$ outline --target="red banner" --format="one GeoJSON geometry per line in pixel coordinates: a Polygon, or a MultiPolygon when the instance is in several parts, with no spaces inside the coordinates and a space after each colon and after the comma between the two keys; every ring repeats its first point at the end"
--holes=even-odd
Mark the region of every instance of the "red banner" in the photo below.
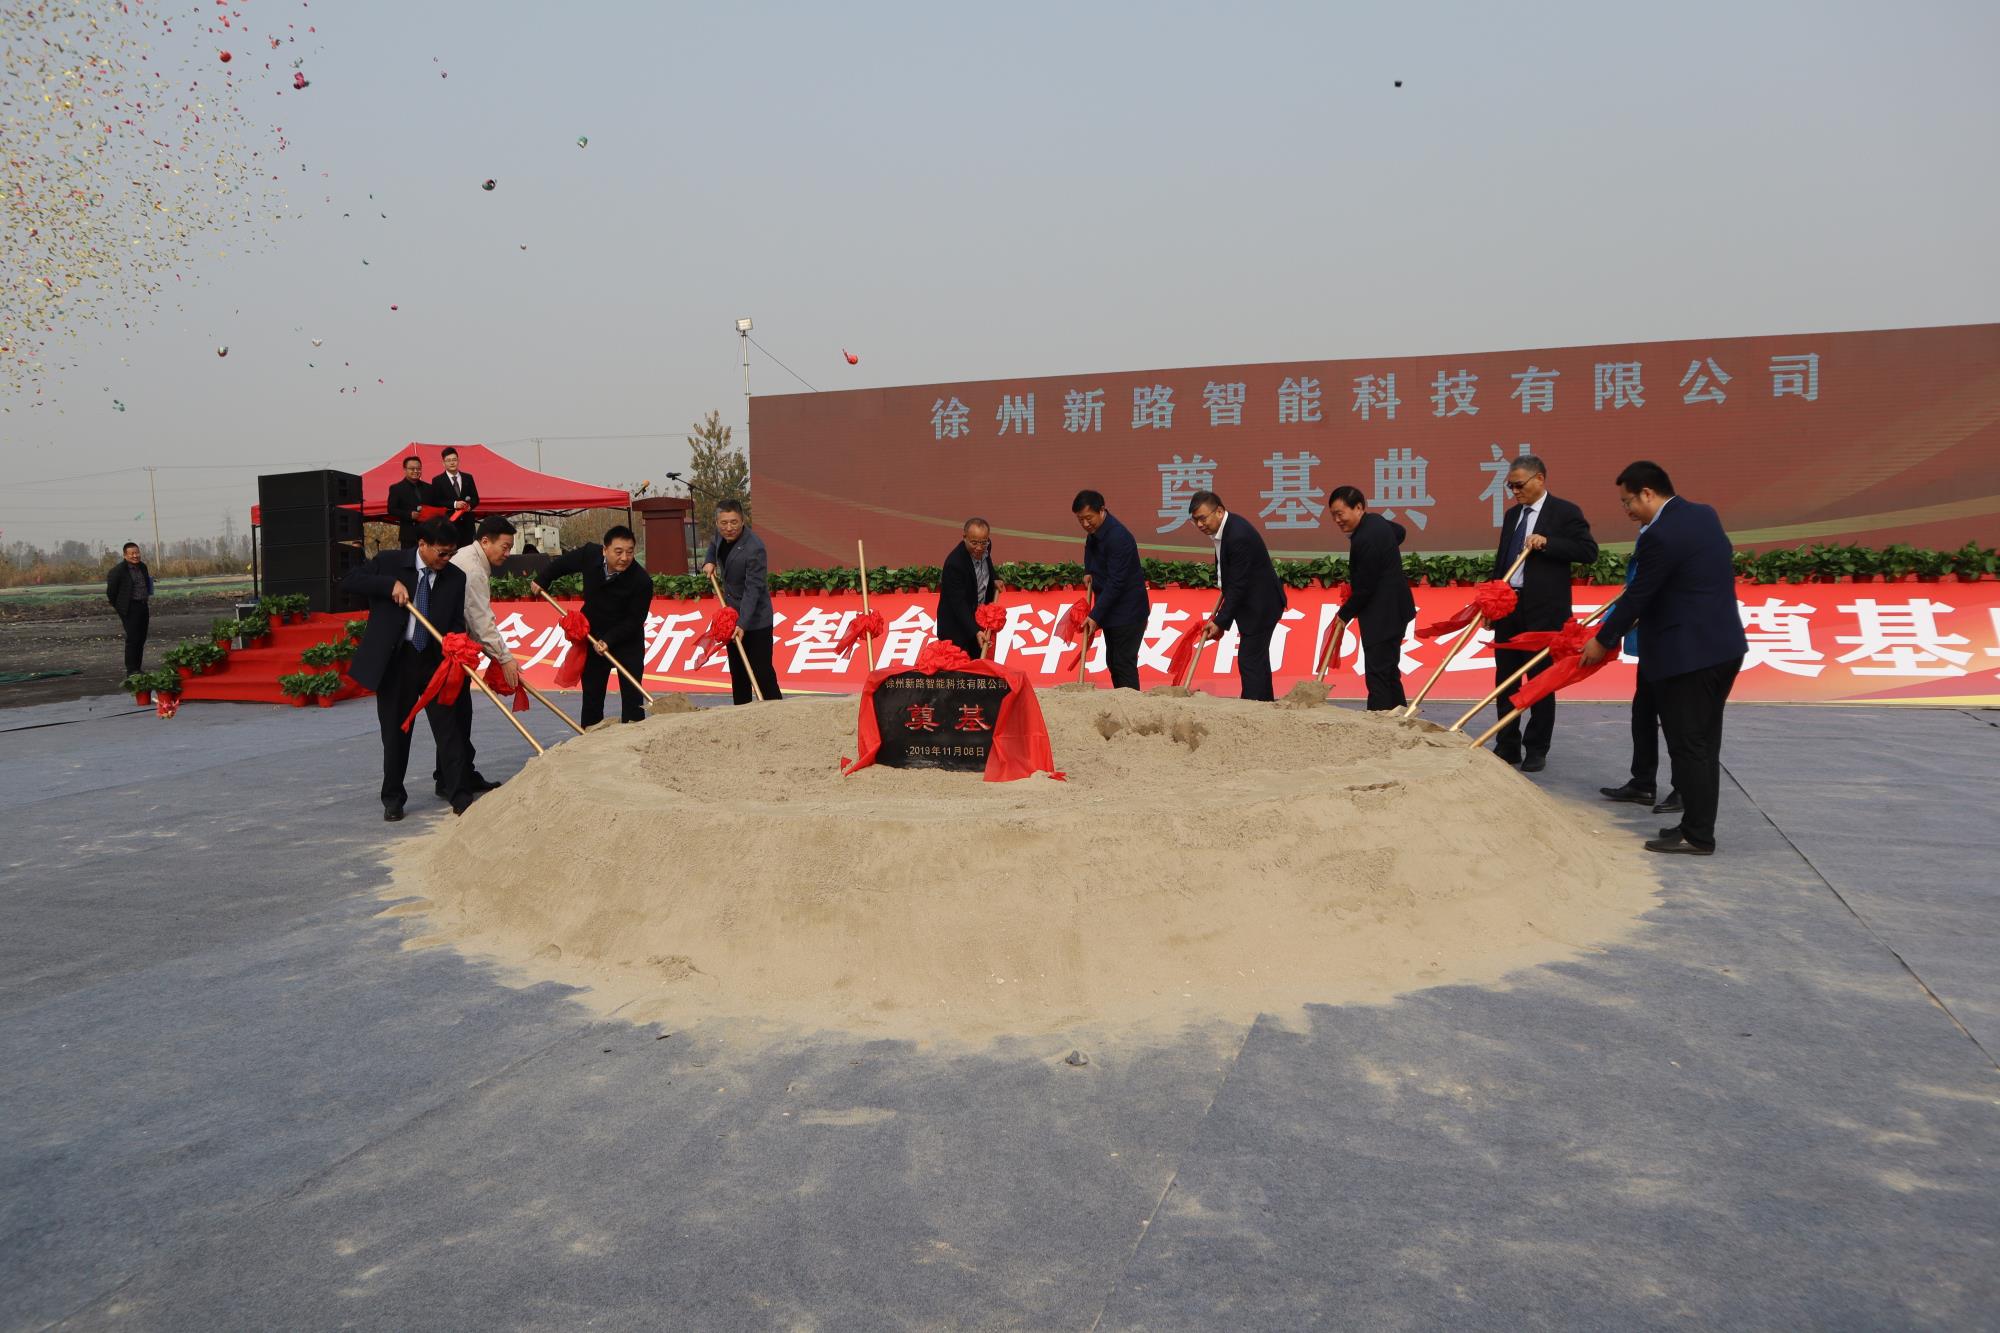
{"type": "Polygon", "coordinates": [[[1602,542],[1630,542],[1632,532],[1617,508],[1612,478],[1634,458],[1660,462],[1685,496],[1717,505],[1736,543],[1800,543],[1828,540],[1945,547],[2000,541],[2000,324],[1089,374],[756,397],[749,407],[755,519],[777,569],[848,562],[860,534],[874,561],[938,565],[971,515],[991,521],[997,560],[1055,561],[1081,558],[1070,500],[1083,487],[1101,491],[1150,556],[1207,558],[1212,549],[1187,519],[1188,496],[1209,488],[1257,525],[1278,556],[1345,553],[1346,545],[1321,512],[1329,488],[1350,483],[1409,529],[1408,552],[1491,552],[1505,504],[1508,461],[1526,451],[1548,462],[1552,489],[1582,505],[1602,542]]]}
{"type": "MultiPolygon", "coordinates": [[[[1751,650],[1732,697],[1740,701],[2000,705],[2000,580],[1983,582],[1739,584],[1737,594],[1751,650]]],[[[865,647],[843,658],[836,643],[861,609],[858,595],[777,595],[774,664],[785,691],[858,693],[869,669],[865,647]]],[[[723,657],[696,643],[715,604],[656,599],[648,624],[643,677],[653,688],[696,692],[728,689],[723,657]]],[[[1077,592],[1003,593],[1007,620],[996,641],[995,659],[1024,671],[1039,688],[1076,678],[1058,671],[1059,660],[1076,645],[1064,635],[1063,619],[1077,592]]],[[[496,602],[495,617],[532,683],[547,690],[570,646],[547,602],[496,602]]],[[[1165,683],[1172,649],[1214,608],[1215,593],[1197,589],[1153,590],[1152,615],[1139,656],[1143,686],[1165,683]]],[[[1337,606],[1324,589],[1289,591],[1290,608],[1271,641],[1278,692],[1311,674],[1311,658],[1337,606]]],[[[911,665],[932,634],[936,594],[882,594],[869,602],[887,624],[875,649],[877,665],[911,665]]],[[[1445,671],[1432,696],[1445,699],[1476,699],[1494,684],[1490,633],[1483,628],[1445,671]]],[[[1235,697],[1237,634],[1234,628],[1199,654],[1194,681],[1203,692],[1235,697]]],[[[1634,665],[1622,658],[1564,693],[1571,698],[1623,699],[1632,692],[1634,665]]],[[[1432,639],[1406,638],[1401,666],[1412,693],[1441,659],[1455,632],[1432,639]]],[[[1418,588],[1415,625],[1444,618],[1464,604],[1472,588],[1418,588]]],[[[1335,698],[1359,698],[1361,663],[1352,655],[1334,674],[1335,698]]],[[[1578,585],[1572,596],[1577,614],[1586,615],[1615,597],[1619,589],[1578,585]]],[[[1102,641],[1087,655],[1090,678],[1104,684],[1102,641]]]]}

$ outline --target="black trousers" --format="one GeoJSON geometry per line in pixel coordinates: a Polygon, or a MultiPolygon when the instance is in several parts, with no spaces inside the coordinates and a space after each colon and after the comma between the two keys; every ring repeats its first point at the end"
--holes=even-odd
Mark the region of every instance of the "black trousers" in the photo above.
{"type": "Polygon", "coordinates": [[[1640,676],[1636,683],[1631,705],[1632,764],[1631,777],[1633,785],[1656,791],[1659,753],[1659,717],[1653,683],[1640,676]]]}
{"type": "MultiPolygon", "coordinates": [[[[581,645],[586,653],[581,676],[582,701],[581,722],[586,727],[603,720],[608,679],[616,674],[619,684],[622,723],[633,723],[645,720],[645,700],[640,688],[615,671],[608,660],[591,648],[581,645]]],[[[643,636],[615,642],[606,640],[607,649],[627,671],[637,678],[643,669],[643,636]]]]}
{"type": "Polygon", "coordinates": [[[1276,619],[1260,621],[1243,618],[1237,621],[1239,640],[1237,652],[1239,677],[1242,685],[1241,697],[1247,700],[1274,701],[1270,648],[1272,635],[1277,625],[1276,619]]]}
{"type": "Polygon", "coordinates": [[[124,631],[124,662],[127,675],[142,671],[143,651],[149,628],[149,603],[145,601],[131,602],[120,615],[124,631]]]}
{"type": "Polygon", "coordinates": [[[1654,695],[1670,758],[1672,781],[1682,798],[1684,808],[1680,829],[1685,840],[1699,847],[1713,847],[1715,817],[1719,800],[1720,758],[1724,707],[1743,660],[1738,658],[1723,663],[1653,680],[1654,695]]]}
{"type": "Polygon", "coordinates": [[[1138,654],[1143,641],[1146,623],[1142,621],[1128,625],[1100,627],[1105,649],[1107,668],[1112,688],[1139,689],[1138,654]]]}
{"type": "MultiPolygon", "coordinates": [[[[458,732],[465,773],[469,782],[476,772],[476,751],[471,737],[473,717],[472,699],[478,688],[468,683],[462,690],[458,700],[451,708],[453,723],[458,732]]],[[[440,764],[433,767],[433,782],[441,786],[443,782],[442,768],[440,764]]]]}
{"type": "Polygon", "coordinates": [[[740,705],[754,702],[755,696],[751,688],[751,675],[744,671],[744,658],[747,658],[758,687],[765,701],[776,701],[782,698],[773,663],[773,628],[767,627],[757,630],[744,629],[740,653],[736,645],[729,646],[726,653],[731,675],[733,703],[740,705]]]}
{"type": "MultiPolygon", "coordinates": [[[[422,693],[442,657],[434,642],[425,653],[406,643],[398,647],[387,668],[376,694],[379,726],[383,745],[383,780],[380,794],[384,804],[403,804],[408,798],[404,784],[412,736],[400,726],[422,693]]],[[[424,711],[437,751],[437,781],[454,800],[469,796],[469,771],[460,742],[461,735],[451,707],[433,702],[424,711]]],[[[468,692],[475,688],[468,682],[463,688],[468,692]]]]}
{"type": "MultiPolygon", "coordinates": [[[[1553,693],[1534,703],[1528,712],[1525,733],[1519,718],[1510,723],[1498,734],[1495,744],[1496,752],[1544,754],[1550,749],[1555,721],[1556,699],[1553,693]]],[[[1505,680],[1536,655],[1531,652],[1495,649],[1496,685],[1505,680]]],[[[1529,680],[1538,675],[1551,664],[1551,659],[1545,658],[1496,701],[1497,714],[1503,719],[1514,710],[1509,697],[1529,680]]],[[[1496,638],[1503,639],[1511,636],[1496,630],[1496,638]]]]}
{"type": "Polygon", "coordinates": [[[1367,695],[1367,711],[1382,711],[1405,706],[1408,700],[1403,687],[1400,662],[1403,642],[1402,628],[1399,624],[1389,632],[1381,634],[1370,633],[1363,626],[1361,644],[1367,695]]]}

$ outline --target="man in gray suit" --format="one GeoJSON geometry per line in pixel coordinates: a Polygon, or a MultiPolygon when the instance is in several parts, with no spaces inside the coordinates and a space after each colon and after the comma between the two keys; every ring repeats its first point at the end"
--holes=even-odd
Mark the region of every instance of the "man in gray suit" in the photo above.
{"type": "Polygon", "coordinates": [[[773,666],[773,614],[768,585],[768,555],[760,538],[748,529],[742,503],[732,498],[718,502],[716,516],[717,534],[710,546],[702,573],[719,577],[726,604],[737,612],[742,652],[728,651],[734,703],[743,704],[753,701],[749,674],[744,671],[742,659],[746,657],[765,701],[775,701],[782,697],[773,666]]]}

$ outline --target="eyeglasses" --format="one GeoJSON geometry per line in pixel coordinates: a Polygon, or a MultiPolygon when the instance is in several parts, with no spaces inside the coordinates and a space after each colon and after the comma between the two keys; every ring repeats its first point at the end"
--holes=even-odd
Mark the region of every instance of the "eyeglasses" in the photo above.
{"type": "Polygon", "coordinates": [[[1505,484],[1508,491],[1517,493],[1523,491],[1529,483],[1527,482],[1520,482],[1508,481],[1505,484]]]}

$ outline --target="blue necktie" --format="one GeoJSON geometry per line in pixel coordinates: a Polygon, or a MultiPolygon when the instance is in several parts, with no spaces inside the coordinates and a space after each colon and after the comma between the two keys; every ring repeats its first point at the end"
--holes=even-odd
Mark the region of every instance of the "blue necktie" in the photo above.
{"type": "MultiPolygon", "coordinates": [[[[415,605],[418,613],[428,618],[430,607],[429,600],[431,588],[432,574],[428,569],[421,569],[415,600],[415,605]]],[[[416,643],[417,620],[412,616],[406,634],[406,642],[416,643]]]]}
{"type": "Polygon", "coordinates": [[[1517,508],[1517,518],[1509,534],[1501,562],[1502,577],[1511,568],[1523,545],[1522,531],[1525,525],[1527,515],[1525,507],[1517,508]]]}

